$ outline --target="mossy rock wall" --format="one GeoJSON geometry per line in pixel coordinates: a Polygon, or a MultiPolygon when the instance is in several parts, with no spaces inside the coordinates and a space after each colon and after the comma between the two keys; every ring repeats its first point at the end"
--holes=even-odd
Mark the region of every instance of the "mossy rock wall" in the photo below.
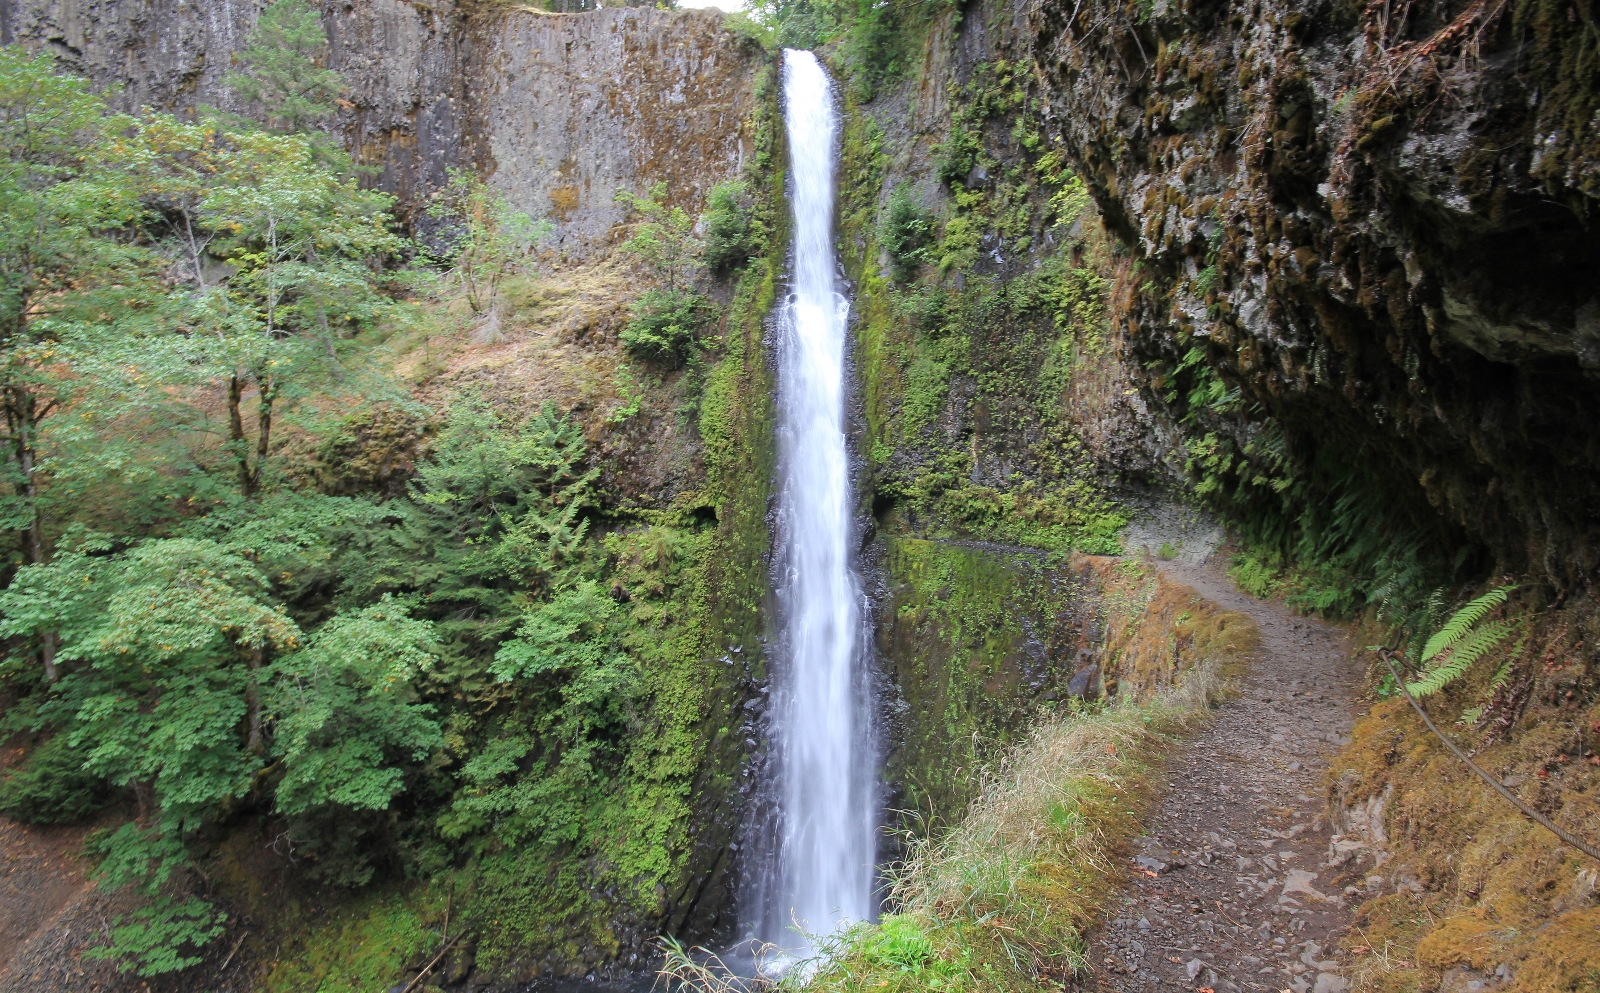
{"type": "Polygon", "coordinates": [[[1071,704],[1068,686],[1075,674],[1085,673],[1077,704],[1099,703],[1103,681],[1096,669],[1105,632],[1093,590],[1057,556],[1026,549],[895,536],[880,540],[878,566],[887,582],[886,595],[878,603],[876,648],[897,694],[888,707],[891,748],[884,773],[895,794],[891,807],[908,812],[909,826],[928,831],[959,817],[979,786],[983,767],[1023,736],[1036,716],[1071,704]]]}
{"type": "Polygon", "coordinates": [[[1141,370],[1146,398],[1194,426],[1190,465],[1199,483],[1247,515],[1268,516],[1363,491],[1403,530],[1431,529],[1444,558],[1460,548],[1487,547],[1491,558],[1476,567],[1536,571],[1564,589],[1583,585],[1600,561],[1594,509],[1600,499],[1600,298],[1596,294],[1600,62],[1592,57],[1597,20],[1593,5],[1540,2],[1371,5],[1293,0],[1126,3],[1115,0],[1050,0],[1017,8],[1032,40],[1036,93],[1050,134],[1088,185],[1107,226],[1132,259],[1120,273],[1113,318],[1141,370]]]}

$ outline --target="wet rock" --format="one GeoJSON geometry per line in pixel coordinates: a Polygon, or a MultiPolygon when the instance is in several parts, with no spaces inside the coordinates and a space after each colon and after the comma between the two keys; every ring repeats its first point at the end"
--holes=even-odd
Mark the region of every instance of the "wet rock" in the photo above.
{"type": "Polygon", "coordinates": [[[1077,671],[1067,684],[1067,691],[1069,696],[1081,698],[1096,698],[1100,696],[1100,668],[1098,664],[1093,664],[1077,671]]]}
{"type": "Polygon", "coordinates": [[[1113,321],[1128,330],[1133,357],[1155,371],[1149,395],[1198,341],[1208,364],[1258,417],[1192,415],[1245,450],[1268,416],[1289,446],[1324,457],[1356,438],[1364,465],[1385,477],[1371,492],[1396,510],[1432,522],[1438,514],[1487,543],[1506,569],[1544,571],[1558,588],[1587,583],[1600,543],[1591,518],[1600,497],[1600,403],[1592,376],[1600,361],[1600,304],[1593,272],[1600,232],[1589,220],[1600,201],[1590,92],[1557,86],[1553,73],[1578,71],[1556,53],[1581,50],[1592,23],[1581,16],[1550,17],[1548,35],[1514,30],[1505,5],[1479,31],[1447,36],[1428,18],[1392,25],[1382,5],[1342,17],[1284,0],[1221,4],[1199,18],[1188,4],[1048,0],[1024,5],[1046,125],[1092,193],[1105,223],[1141,267],[1113,321]],[[1420,61],[1403,70],[1389,53],[1424,47],[1455,69],[1447,108],[1420,61]]]}
{"type": "Polygon", "coordinates": [[[475,970],[478,939],[477,934],[469,934],[454,947],[446,958],[441,973],[444,985],[453,986],[468,978],[475,970]]]}

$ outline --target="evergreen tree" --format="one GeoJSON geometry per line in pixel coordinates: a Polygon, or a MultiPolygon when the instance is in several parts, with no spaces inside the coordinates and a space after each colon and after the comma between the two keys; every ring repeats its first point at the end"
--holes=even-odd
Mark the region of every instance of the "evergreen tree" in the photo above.
{"type": "Polygon", "coordinates": [[[329,48],[318,11],[304,0],[276,0],[262,12],[243,49],[235,58],[241,69],[228,73],[224,82],[234,91],[250,114],[268,130],[279,133],[304,133],[322,129],[335,112],[346,87],[342,75],[324,65],[329,48]]]}

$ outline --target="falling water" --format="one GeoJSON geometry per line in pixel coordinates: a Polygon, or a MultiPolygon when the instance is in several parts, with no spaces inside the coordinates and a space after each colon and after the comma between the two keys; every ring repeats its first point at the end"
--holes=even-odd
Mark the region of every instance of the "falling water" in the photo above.
{"type": "Polygon", "coordinates": [[[877,758],[870,730],[870,700],[861,658],[866,610],[852,560],[853,532],[851,491],[845,433],[845,334],[848,303],[839,291],[833,225],[837,114],[828,77],[812,52],[786,50],[783,68],[784,110],[791,161],[790,180],[794,227],[792,292],[782,312],[779,357],[779,594],[782,611],[781,661],[774,691],[772,718],[778,815],[775,859],[770,859],[754,923],[757,936],[793,952],[805,952],[808,943],[795,928],[819,935],[872,916],[877,795],[877,758]]]}

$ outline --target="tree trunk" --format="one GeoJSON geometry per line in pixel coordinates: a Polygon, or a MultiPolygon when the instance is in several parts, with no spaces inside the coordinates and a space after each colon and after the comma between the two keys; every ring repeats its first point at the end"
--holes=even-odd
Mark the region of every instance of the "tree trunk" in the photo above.
{"type": "Polygon", "coordinates": [[[274,402],[277,382],[272,376],[258,376],[259,399],[257,417],[257,429],[256,460],[253,472],[252,496],[259,489],[265,463],[269,452],[274,402]]]}
{"type": "Polygon", "coordinates": [[[246,656],[248,675],[245,691],[247,707],[247,750],[259,756],[264,752],[260,695],[259,676],[264,660],[265,648],[258,646],[247,649],[246,656]]]}
{"type": "MultiPolygon", "coordinates": [[[[42,516],[38,510],[35,456],[32,445],[36,430],[34,397],[24,389],[17,388],[10,391],[8,418],[12,425],[15,448],[14,452],[22,477],[19,493],[28,503],[29,523],[25,539],[27,556],[30,564],[43,565],[46,561],[42,516]]],[[[45,676],[48,682],[55,683],[60,675],[56,664],[57,642],[56,633],[47,631],[40,634],[40,654],[45,676]]]]}
{"type": "Polygon", "coordinates": [[[248,449],[244,432],[241,407],[244,388],[244,382],[236,371],[230,378],[228,393],[229,433],[230,444],[234,451],[237,464],[237,472],[243,496],[247,499],[253,499],[256,491],[256,478],[251,469],[248,449]]]}

